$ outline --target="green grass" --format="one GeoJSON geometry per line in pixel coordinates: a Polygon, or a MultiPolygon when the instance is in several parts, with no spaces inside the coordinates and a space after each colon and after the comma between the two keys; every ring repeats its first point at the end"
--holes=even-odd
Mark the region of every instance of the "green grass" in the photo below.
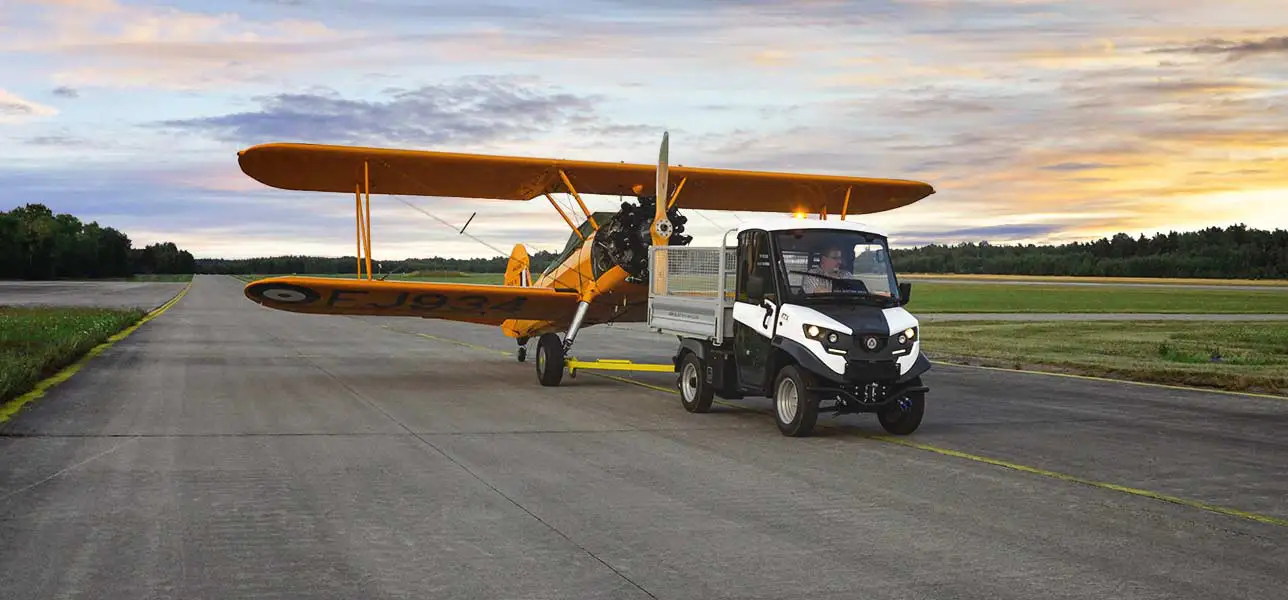
{"type": "Polygon", "coordinates": [[[1156,321],[1134,322],[1026,322],[937,322],[923,329],[923,348],[931,358],[989,366],[1057,371],[1147,382],[1288,395],[1288,323],[1268,322],[1237,323],[1156,321]]]}
{"type": "Polygon", "coordinates": [[[26,392],[42,379],[53,374],[111,336],[141,319],[147,313],[142,310],[132,309],[17,307],[0,306],[0,403],[6,402],[26,392]]]}
{"type": "Polygon", "coordinates": [[[1130,283],[1184,285],[1262,286],[1288,287],[1288,279],[1227,279],[1193,278],[1142,277],[1061,276],[1017,275],[967,274],[905,273],[899,273],[900,280],[915,281],[925,279],[949,279],[963,282],[976,281],[1062,282],[1101,283],[1115,284],[1130,283]]]}
{"type": "Polygon", "coordinates": [[[1109,287],[1082,288],[1067,286],[1005,286],[990,284],[914,282],[912,286],[912,297],[907,309],[915,313],[956,312],[970,313],[1025,312],[1048,313],[1230,313],[1288,313],[1288,293],[1279,291],[1109,287]]]}

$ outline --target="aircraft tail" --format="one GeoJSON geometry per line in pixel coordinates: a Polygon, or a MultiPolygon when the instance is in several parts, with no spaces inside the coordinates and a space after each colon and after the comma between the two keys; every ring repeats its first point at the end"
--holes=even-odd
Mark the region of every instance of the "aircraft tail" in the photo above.
{"type": "Polygon", "coordinates": [[[527,287],[531,285],[531,275],[529,267],[530,261],[530,256],[522,243],[516,244],[509,259],[505,275],[504,284],[508,286],[514,286],[527,287]]]}

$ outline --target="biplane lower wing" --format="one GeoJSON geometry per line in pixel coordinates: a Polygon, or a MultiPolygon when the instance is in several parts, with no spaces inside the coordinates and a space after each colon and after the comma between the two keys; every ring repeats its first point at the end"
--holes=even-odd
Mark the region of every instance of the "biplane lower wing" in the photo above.
{"type": "Polygon", "coordinates": [[[418,317],[497,325],[511,319],[570,319],[575,312],[579,299],[577,291],[541,287],[378,280],[288,276],[268,278],[252,282],[245,287],[244,294],[253,301],[269,308],[299,313],[322,314],[418,317]]]}

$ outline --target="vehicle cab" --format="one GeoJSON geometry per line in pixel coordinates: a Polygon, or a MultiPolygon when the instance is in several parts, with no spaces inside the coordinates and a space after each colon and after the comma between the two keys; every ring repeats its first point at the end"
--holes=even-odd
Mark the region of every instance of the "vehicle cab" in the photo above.
{"type": "Polygon", "coordinates": [[[729,398],[764,396],[774,399],[776,422],[784,435],[809,435],[822,407],[838,413],[874,412],[887,432],[909,434],[919,426],[924,410],[925,388],[919,378],[930,367],[929,361],[921,354],[919,321],[906,310],[912,285],[899,283],[891,260],[886,235],[855,221],[780,218],[748,222],[726,234],[722,250],[733,259],[732,277],[721,277],[734,288],[721,304],[729,322],[710,340],[683,337],[675,360],[682,402],[691,412],[706,412],[714,395],[729,398]],[[736,246],[728,248],[730,234],[736,234],[736,246]]]}

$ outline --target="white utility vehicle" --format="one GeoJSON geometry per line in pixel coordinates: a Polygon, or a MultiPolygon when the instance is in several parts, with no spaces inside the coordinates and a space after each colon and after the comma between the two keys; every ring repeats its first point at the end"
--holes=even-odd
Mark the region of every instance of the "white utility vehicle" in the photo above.
{"type": "Polygon", "coordinates": [[[681,338],[674,361],[682,404],[690,412],[708,412],[716,395],[730,400],[754,395],[773,398],[776,424],[785,436],[811,435],[821,409],[836,413],[875,413],[885,431],[906,436],[917,429],[923,417],[926,388],[920,380],[931,364],[921,353],[918,321],[906,309],[912,285],[898,282],[890,260],[886,236],[851,220],[813,220],[785,217],[747,223],[725,233],[720,247],[658,246],[650,247],[650,288],[647,323],[650,328],[681,338]],[[729,247],[729,235],[736,234],[736,246],[729,247]]]}

